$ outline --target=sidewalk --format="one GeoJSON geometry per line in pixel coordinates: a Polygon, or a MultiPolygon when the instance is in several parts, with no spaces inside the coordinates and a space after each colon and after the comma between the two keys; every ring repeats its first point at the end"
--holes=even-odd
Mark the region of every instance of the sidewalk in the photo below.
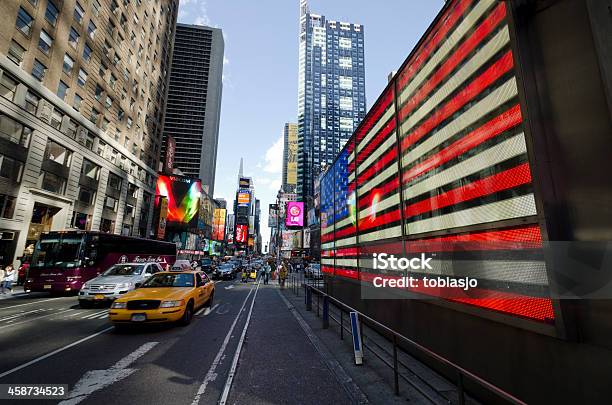
{"type": "Polygon", "coordinates": [[[4,299],[8,299],[14,297],[26,294],[28,293],[24,292],[23,287],[22,285],[19,286],[13,286],[13,288],[12,293],[0,294],[0,300],[4,299]]]}
{"type": "MultiPolygon", "coordinates": [[[[344,334],[344,340],[340,339],[339,325],[331,319],[329,329],[322,329],[322,319],[316,315],[316,299],[313,299],[313,311],[306,311],[303,286],[299,291],[299,296],[295,294],[293,289],[286,288],[281,291],[287,303],[308,325],[310,329],[349,376],[362,391],[371,404],[405,404],[409,402],[413,404],[449,404],[449,399],[456,402],[456,391],[454,385],[412,357],[400,352],[400,361],[409,366],[413,372],[411,376],[405,370],[401,373],[409,378],[411,384],[400,378],[400,396],[395,396],[393,390],[393,370],[385,364],[366,348],[364,355],[364,364],[360,366],[355,365],[351,336],[346,330],[344,334]]],[[[380,345],[386,345],[385,339],[375,339],[380,345]]],[[[366,333],[367,337],[365,344],[371,339],[371,333],[366,333]]],[[[470,399],[465,403],[474,404],[470,399]]],[[[346,315],[344,319],[348,323],[346,315]]],[[[350,326],[345,323],[345,327],[350,326]]]]}

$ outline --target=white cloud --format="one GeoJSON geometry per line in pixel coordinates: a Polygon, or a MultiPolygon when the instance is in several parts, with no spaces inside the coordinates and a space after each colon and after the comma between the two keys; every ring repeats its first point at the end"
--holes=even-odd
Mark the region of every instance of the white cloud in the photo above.
{"type": "Polygon", "coordinates": [[[208,16],[206,0],[180,0],[179,19],[183,22],[191,23],[197,25],[206,25],[210,26],[211,24],[209,16],[208,16]]]}
{"type": "Polygon", "coordinates": [[[229,64],[229,60],[225,55],[223,58],[223,65],[225,65],[229,64]]]}
{"type": "Polygon", "coordinates": [[[283,148],[283,142],[284,144],[283,136],[280,136],[274,143],[265,153],[265,162],[263,166],[263,170],[268,173],[278,174],[282,174],[283,148]]]}

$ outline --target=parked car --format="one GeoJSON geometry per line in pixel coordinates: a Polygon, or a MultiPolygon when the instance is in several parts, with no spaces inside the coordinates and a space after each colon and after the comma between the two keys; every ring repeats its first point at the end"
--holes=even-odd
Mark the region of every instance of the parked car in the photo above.
{"type": "Polygon", "coordinates": [[[82,287],[78,294],[79,305],[84,308],[91,307],[93,303],[113,301],[122,295],[138,287],[154,274],[163,271],[162,267],[157,263],[121,263],[112,266],[100,275],[91,280],[87,281],[82,287]]]}
{"type": "Polygon", "coordinates": [[[309,278],[316,279],[321,278],[321,271],[320,264],[318,263],[312,263],[306,267],[304,271],[305,277],[305,278],[309,278]]]}

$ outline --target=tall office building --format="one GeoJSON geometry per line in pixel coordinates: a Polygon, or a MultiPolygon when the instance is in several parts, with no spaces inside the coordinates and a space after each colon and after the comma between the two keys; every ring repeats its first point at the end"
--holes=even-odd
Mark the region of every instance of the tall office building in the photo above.
{"type": "Polygon", "coordinates": [[[282,188],[284,192],[295,193],[297,185],[297,163],[298,141],[298,131],[297,124],[293,123],[286,123],[284,127],[283,136],[284,141],[282,175],[282,188]]]}
{"type": "Polygon", "coordinates": [[[300,0],[299,59],[298,102],[298,171],[297,192],[302,199],[306,200],[313,195],[313,184],[323,167],[332,163],[336,155],[344,145],[366,113],[364,51],[364,26],[357,24],[327,20],[325,16],[311,13],[306,0],[300,0]]]}
{"type": "Polygon", "coordinates": [[[171,135],[176,143],[174,166],[187,176],[201,179],[204,190],[208,186],[208,195],[214,195],[214,190],[222,90],[222,76],[224,52],[224,41],[221,29],[193,25],[177,24],[164,129],[164,136],[171,135]]]}
{"type": "Polygon", "coordinates": [[[16,257],[28,253],[42,232],[70,228],[145,236],[149,235],[156,175],[159,159],[168,74],[179,0],[132,2],[109,0],[1,0],[0,5],[0,221],[0,264],[14,262],[16,257]]]}

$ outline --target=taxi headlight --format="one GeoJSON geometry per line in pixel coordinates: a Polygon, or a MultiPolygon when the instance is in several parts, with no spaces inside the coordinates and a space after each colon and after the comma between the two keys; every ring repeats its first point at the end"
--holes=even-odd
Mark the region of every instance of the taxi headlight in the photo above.
{"type": "Polygon", "coordinates": [[[120,302],[116,301],[112,304],[111,308],[116,309],[123,309],[127,308],[127,302],[120,302]]]}
{"type": "Polygon", "coordinates": [[[184,300],[176,300],[174,301],[162,301],[160,308],[166,308],[179,307],[184,305],[184,300]]]}

